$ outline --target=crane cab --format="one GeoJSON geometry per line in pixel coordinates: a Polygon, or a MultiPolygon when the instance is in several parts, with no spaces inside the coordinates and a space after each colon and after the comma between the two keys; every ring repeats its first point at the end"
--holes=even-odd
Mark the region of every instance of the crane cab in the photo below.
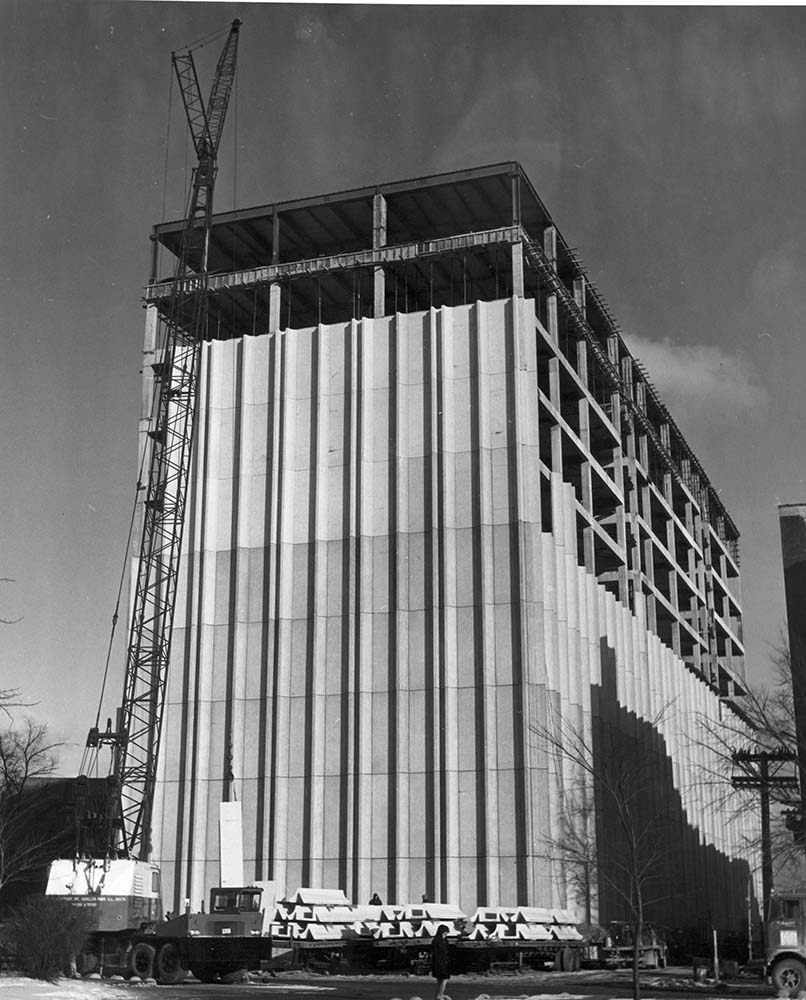
{"type": "Polygon", "coordinates": [[[45,894],[68,899],[74,905],[95,910],[98,932],[117,932],[142,929],[162,920],[161,883],[159,867],[155,863],[124,859],[75,858],[54,860],[51,864],[45,894]]]}

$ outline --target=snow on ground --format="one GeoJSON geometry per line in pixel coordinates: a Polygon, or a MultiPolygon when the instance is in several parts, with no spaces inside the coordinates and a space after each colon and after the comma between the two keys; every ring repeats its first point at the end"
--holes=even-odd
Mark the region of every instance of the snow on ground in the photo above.
{"type": "Polygon", "coordinates": [[[64,979],[48,982],[31,979],[25,977],[4,976],[0,978],[0,1000],[31,1000],[36,997],[40,1000],[121,1000],[121,986],[111,982],[64,979]]]}

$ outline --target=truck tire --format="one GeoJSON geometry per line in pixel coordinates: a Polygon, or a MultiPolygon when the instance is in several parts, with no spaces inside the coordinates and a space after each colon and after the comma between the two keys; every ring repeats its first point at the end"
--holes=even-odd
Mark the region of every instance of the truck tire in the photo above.
{"type": "Polygon", "coordinates": [[[143,942],[139,942],[133,945],[128,962],[130,974],[138,976],[142,979],[153,978],[155,949],[149,944],[143,942]]]}
{"type": "Polygon", "coordinates": [[[782,991],[787,995],[796,995],[803,989],[806,982],[806,965],[800,960],[796,958],[785,958],[775,963],[772,972],[773,982],[778,991],[782,991]]]}
{"type": "Polygon", "coordinates": [[[159,982],[165,984],[173,984],[182,982],[187,976],[189,970],[176,944],[172,942],[166,942],[159,949],[156,959],[156,977],[159,982]]]}
{"type": "Polygon", "coordinates": [[[803,989],[806,982],[806,965],[798,958],[782,958],[780,962],[776,962],[772,971],[772,980],[777,990],[784,992],[787,996],[796,995],[803,989]]]}

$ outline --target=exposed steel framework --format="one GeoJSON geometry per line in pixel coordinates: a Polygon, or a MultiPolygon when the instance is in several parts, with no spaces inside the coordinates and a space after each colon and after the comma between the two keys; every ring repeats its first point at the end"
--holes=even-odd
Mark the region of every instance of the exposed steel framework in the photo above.
{"type": "Polygon", "coordinates": [[[198,162],[193,172],[185,223],[168,305],[160,311],[158,342],[161,346],[154,368],[156,388],[150,433],[151,445],[142,530],[128,648],[123,700],[118,716],[117,732],[108,736],[115,745],[115,773],[121,794],[121,811],[112,849],[129,857],[147,859],[151,849],[151,819],[184,521],[187,487],[193,441],[200,346],[205,335],[207,320],[208,264],[217,155],[234,79],[240,21],[234,20],[219,58],[208,103],[204,104],[191,50],[172,55],[173,67],[178,81],[198,162]]]}

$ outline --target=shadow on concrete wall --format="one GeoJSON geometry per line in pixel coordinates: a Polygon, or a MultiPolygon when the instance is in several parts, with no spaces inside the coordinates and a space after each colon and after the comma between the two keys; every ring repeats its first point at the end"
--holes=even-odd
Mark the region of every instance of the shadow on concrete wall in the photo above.
{"type": "MultiPolygon", "coordinates": [[[[616,653],[603,639],[601,643],[602,686],[592,686],[591,697],[593,722],[592,737],[594,760],[611,762],[602,766],[626,767],[632,776],[632,792],[627,792],[633,827],[646,837],[642,849],[653,868],[645,884],[646,919],[668,928],[683,928],[707,941],[713,927],[721,934],[746,934],[750,869],[748,861],[732,859],[711,844],[703,843],[703,835],[686,811],[674,778],[673,765],[665,740],[656,727],[618,703],[616,653]]],[[[629,884],[623,869],[629,839],[614,798],[599,787],[596,798],[597,840],[602,873],[599,886],[600,922],[631,919],[630,907],[624,896],[629,884]]],[[[706,793],[713,776],[697,773],[694,777],[706,793]]],[[[752,900],[754,922],[758,920],[758,901],[752,900]]]]}

